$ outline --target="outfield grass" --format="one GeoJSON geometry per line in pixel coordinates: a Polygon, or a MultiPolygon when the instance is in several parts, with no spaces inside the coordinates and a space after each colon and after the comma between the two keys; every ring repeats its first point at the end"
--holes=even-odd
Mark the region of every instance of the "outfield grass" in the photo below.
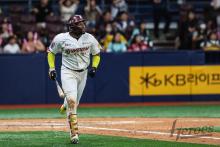
{"type": "Polygon", "coordinates": [[[98,135],[83,135],[85,134],[80,135],[80,144],[76,145],[74,145],[70,144],[69,138],[69,134],[66,132],[51,132],[47,132],[43,131],[45,132],[1,132],[0,137],[0,147],[71,147],[75,146],[80,147],[211,147],[215,145],[190,144],[190,143],[171,142],[165,141],[159,141],[144,139],[135,139],[123,137],[102,136],[98,135]]]}
{"type": "MultiPolygon", "coordinates": [[[[220,109],[219,105],[201,105],[199,106],[150,106],[128,107],[116,107],[110,108],[112,107],[102,108],[80,108],[78,111],[79,117],[156,117],[160,118],[185,117],[198,117],[215,118],[219,118],[220,116],[220,109]]],[[[55,109],[56,108],[36,108],[32,109],[24,109],[4,110],[0,110],[0,119],[21,118],[60,118],[65,117],[59,114],[59,108],[55,109]]]]}

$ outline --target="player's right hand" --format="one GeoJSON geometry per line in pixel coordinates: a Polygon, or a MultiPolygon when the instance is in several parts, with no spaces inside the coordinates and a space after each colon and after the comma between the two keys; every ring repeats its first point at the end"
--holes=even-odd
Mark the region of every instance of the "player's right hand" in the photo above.
{"type": "Polygon", "coordinates": [[[95,77],[96,69],[97,68],[93,67],[89,70],[89,73],[88,73],[91,78],[95,77]]]}
{"type": "Polygon", "coordinates": [[[49,72],[49,77],[51,80],[55,80],[56,78],[56,70],[54,69],[50,69],[49,72]]]}

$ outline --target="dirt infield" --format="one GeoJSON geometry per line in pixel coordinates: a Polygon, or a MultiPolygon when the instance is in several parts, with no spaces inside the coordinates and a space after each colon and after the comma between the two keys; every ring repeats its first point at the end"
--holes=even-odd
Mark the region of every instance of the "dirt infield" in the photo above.
{"type": "MultiPolygon", "coordinates": [[[[181,132],[174,129],[177,128],[193,128],[197,127],[202,128],[213,126],[220,126],[220,118],[177,118],[179,119],[171,118],[79,118],[79,128],[81,134],[98,134],[102,135],[123,136],[135,138],[142,138],[158,140],[176,141],[181,142],[186,142],[208,144],[213,144],[220,145],[220,133],[215,133],[209,130],[209,132],[206,130],[191,130],[190,132],[186,130],[181,132]],[[171,134],[172,130],[176,130],[171,134]]],[[[67,127],[67,123],[65,119],[11,119],[9,120],[0,120],[0,131],[68,131],[67,127]]]]}

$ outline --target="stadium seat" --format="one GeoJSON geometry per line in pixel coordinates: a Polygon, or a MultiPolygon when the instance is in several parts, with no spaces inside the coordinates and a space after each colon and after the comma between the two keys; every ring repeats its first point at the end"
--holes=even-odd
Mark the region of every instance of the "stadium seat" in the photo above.
{"type": "Polygon", "coordinates": [[[12,14],[22,14],[24,11],[24,7],[21,5],[13,5],[9,7],[9,13],[12,14]]]}
{"type": "Polygon", "coordinates": [[[56,34],[62,32],[64,28],[65,27],[61,24],[47,23],[46,28],[49,34],[51,33],[55,33],[56,34]]]}
{"type": "Polygon", "coordinates": [[[28,24],[22,24],[21,23],[20,28],[22,31],[23,32],[27,33],[29,31],[34,31],[32,32],[37,31],[37,27],[35,23],[30,24],[32,23],[28,24]]]}
{"type": "Polygon", "coordinates": [[[35,23],[36,21],[36,20],[35,16],[30,14],[25,14],[27,15],[21,15],[21,19],[20,17],[21,23],[35,23]]]}
{"type": "Polygon", "coordinates": [[[46,22],[49,23],[60,23],[61,21],[61,20],[60,16],[55,15],[51,16],[50,15],[46,16],[46,22]]]}

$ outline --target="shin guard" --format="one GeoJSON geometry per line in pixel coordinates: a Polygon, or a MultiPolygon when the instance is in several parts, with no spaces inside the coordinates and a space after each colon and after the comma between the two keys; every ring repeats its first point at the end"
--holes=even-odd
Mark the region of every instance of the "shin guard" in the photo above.
{"type": "Polygon", "coordinates": [[[78,134],[78,125],[77,118],[77,114],[74,114],[70,113],[68,117],[68,120],[70,128],[70,133],[71,137],[76,136],[74,135],[78,134]]]}

